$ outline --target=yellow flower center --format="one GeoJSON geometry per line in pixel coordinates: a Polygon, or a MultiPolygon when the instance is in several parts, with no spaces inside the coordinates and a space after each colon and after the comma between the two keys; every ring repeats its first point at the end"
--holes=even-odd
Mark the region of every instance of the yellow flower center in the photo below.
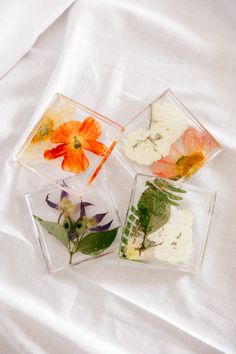
{"type": "Polygon", "coordinates": [[[76,150],[80,148],[81,148],[82,145],[78,138],[75,136],[74,135],[73,146],[75,150],[76,148],[76,150]]]}
{"type": "Polygon", "coordinates": [[[59,209],[64,212],[65,215],[70,216],[72,217],[76,210],[76,205],[71,202],[68,198],[63,198],[59,204],[59,209]]]}
{"type": "Polygon", "coordinates": [[[188,156],[184,156],[180,157],[176,163],[178,172],[177,174],[178,178],[185,177],[189,177],[191,176],[197,171],[201,168],[205,161],[205,155],[201,152],[197,152],[193,154],[188,156]]]}
{"type": "Polygon", "coordinates": [[[52,118],[45,118],[34,136],[32,140],[32,143],[38,143],[38,142],[47,140],[50,138],[53,131],[54,126],[54,122],[52,118]]]}
{"type": "Polygon", "coordinates": [[[93,217],[89,218],[87,218],[86,221],[86,225],[88,228],[92,228],[97,226],[97,223],[95,218],[93,217]]]}

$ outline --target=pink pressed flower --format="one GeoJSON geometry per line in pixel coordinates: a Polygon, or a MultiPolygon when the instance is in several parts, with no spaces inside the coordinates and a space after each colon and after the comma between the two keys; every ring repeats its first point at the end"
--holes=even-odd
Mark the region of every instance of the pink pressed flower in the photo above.
{"type": "Polygon", "coordinates": [[[202,132],[197,131],[195,128],[188,128],[185,132],[171,147],[170,154],[167,156],[155,162],[151,165],[151,169],[154,174],[158,176],[163,178],[167,178],[177,180],[182,177],[189,177],[199,170],[205,162],[207,156],[211,151],[219,146],[215,139],[206,131],[202,132]]]}

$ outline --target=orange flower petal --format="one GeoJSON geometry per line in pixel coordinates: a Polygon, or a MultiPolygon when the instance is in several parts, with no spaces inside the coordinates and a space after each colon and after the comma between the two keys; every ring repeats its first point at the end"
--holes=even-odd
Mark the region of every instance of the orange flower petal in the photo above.
{"type": "Polygon", "coordinates": [[[96,140],[86,140],[83,144],[83,148],[92,152],[97,155],[102,156],[106,155],[109,149],[103,143],[95,141],[96,140]]]}
{"type": "Polygon", "coordinates": [[[211,152],[213,150],[220,147],[219,143],[207,132],[205,130],[201,135],[202,146],[202,150],[207,154],[211,152]]]}
{"type": "Polygon", "coordinates": [[[161,162],[170,163],[174,163],[178,160],[180,156],[182,156],[181,152],[179,150],[175,144],[172,144],[169,155],[167,156],[166,156],[160,160],[158,161],[161,162]]]}
{"type": "Polygon", "coordinates": [[[70,143],[73,139],[73,137],[77,135],[78,137],[80,128],[82,125],[82,123],[78,121],[72,120],[61,125],[52,133],[51,140],[52,143],[66,143],[66,144],[70,143]]]}
{"type": "Polygon", "coordinates": [[[84,136],[82,137],[86,140],[95,140],[99,137],[100,137],[102,133],[101,126],[100,122],[96,120],[92,117],[87,117],[81,125],[79,131],[79,135],[84,136]]]}
{"type": "Polygon", "coordinates": [[[159,177],[164,178],[173,178],[177,176],[178,172],[177,168],[175,163],[167,163],[162,160],[161,160],[154,162],[150,167],[150,168],[152,172],[153,173],[159,177]]]}
{"type": "Polygon", "coordinates": [[[89,162],[87,158],[82,149],[80,149],[76,151],[74,150],[70,150],[64,155],[64,159],[61,166],[63,170],[70,172],[76,173],[80,173],[84,171],[88,168],[89,164],[89,162]]]}
{"type": "Polygon", "coordinates": [[[69,151],[69,145],[67,144],[61,144],[50,150],[46,150],[44,153],[44,158],[48,160],[55,159],[64,155],[69,151]]]}
{"type": "Polygon", "coordinates": [[[193,153],[197,151],[201,151],[201,136],[200,134],[196,129],[192,128],[188,128],[185,132],[183,138],[184,146],[186,155],[192,154],[193,153]]]}

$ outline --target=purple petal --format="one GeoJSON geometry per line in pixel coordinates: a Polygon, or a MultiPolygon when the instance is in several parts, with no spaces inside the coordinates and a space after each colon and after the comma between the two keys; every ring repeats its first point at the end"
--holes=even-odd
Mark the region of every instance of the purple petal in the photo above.
{"type": "Polygon", "coordinates": [[[85,207],[92,205],[94,205],[94,204],[87,202],[81,202],[83,203],[85,207]]]}
{"type": "Polygon", "coordinates": [[[82,218],[86,216],[86,213],[85,208],[90,205],[94,205],[91,203],[81,201],[80,206],[80,218],[82,218]]]}
{"type": "Polygon", "coordinates": [[[66,191],[62,190],[61,193],[60,200],[62,201],[64,198],[68,198],[68,193],[66,191]]]}
{"type": "MultiPolygon", "coordinates": [[[[66,191],[62,190],[61,193],[60,200],[62,200],[64,198],[68,198],[68,193],[66,191]]],[[[64,180],[63,179],[62,187],[67,187],[68,189],[68,186],[64,180]]]]}
{"type": "Polygon", "coordinates": [[[89,229],[92,231],[96,231],[99,232],[103,231],[107,231],[110,227],[113,221],[112,219],[110,222],[101,226],[98,226],[94,228],[89,229]]]}
{"type": "Polygon", "coordinates": [[[48,198],[50,194],[47,195],[45,200],[48,205],[52,208],[57,209],[59,209],[59,205],[49,200],[48,198]]]}
{"type": "Polygon", "coordinates": [[[92,217],[95,218],[97,224],[100,223],[107,213],[100,213],[102,214],[97,214],[92,217]]]}

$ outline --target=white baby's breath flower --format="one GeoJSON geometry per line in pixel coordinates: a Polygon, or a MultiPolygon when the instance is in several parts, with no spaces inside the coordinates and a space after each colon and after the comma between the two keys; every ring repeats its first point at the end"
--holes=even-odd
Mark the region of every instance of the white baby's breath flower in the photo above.
{"type": "Polygon", "coordinates": [[[176,105],[171,104],[167,102],[163,102],[161,103],[157,101],[151,105],[151,113],[152,116],[151,121],[151,128],[153,129],[157,128],[162,129],[166,132],[166,134],[172,138],[172,142],[176,141],[183,133],[187,128],[187,121],[185,116],[182,110],[176,105]]]}
{"type": "Polygon", "coordinates": [[[187,127],[187,123],[181,112],[175,111],[168,105],[162,104],[160,107],[158,103],[154,103],[152,106],[152,121],[151,128],[147,130],[141,128],[135,131],[129,132],[123,142],[123,151],[127,158],[143,165],[150,165],[154,162],[169,154],[171,146],[183,133],[187,127]]]}
{"type": "Polygon", "coordinates": [[[191,255],[193,249],[192,232],[193,220],[193,216],[190,210],[186,209],[178,209],[175,207],[171,207],[171,216],[168,222],[161,228],[148,236],[148,239],[158,244],[158,246],[154,247],[154,256],[156,259],[170,263],[176,263],[180,262],[187,263],[191,255]]]}
{"type": "Polygon", "coordinates": [[[124,139],[123,146],[123,150],[126,156],[130,159],[140,164],[146,165],[150,165],[155,161],[160,159],[163,154],[168,154],[170,147],[170,143],[163,138],[162,133],[163,129],[155,129],[145,130],[141,128],[137,130],[129,133],[128,133],[126,138],[124,139]]]}

